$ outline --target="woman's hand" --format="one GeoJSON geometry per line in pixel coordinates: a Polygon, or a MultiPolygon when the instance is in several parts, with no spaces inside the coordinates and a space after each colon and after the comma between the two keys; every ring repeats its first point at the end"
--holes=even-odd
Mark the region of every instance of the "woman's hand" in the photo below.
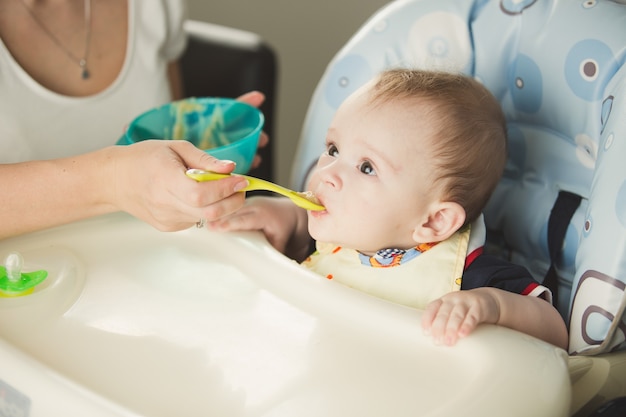
{"type": "Polygon", "coordinates": [[[202,219],[212,221],[232,213],[244,205],[245,193],[239,191],[247,185],[247,181],[243,178],[235,176],[216,181],[198,182],[186,176],[185,171],[189,168],[197,168],[222,173],[230,173],[236,167],[232,161],[219,161],[186,141],[172,141],[148,140],[127,146],[114,148],[110,161],[114,169],[111,178],[115,178],[111,200],[118,210],[125,211],[163,231],[173,231],[188,228],[202,219]]]}

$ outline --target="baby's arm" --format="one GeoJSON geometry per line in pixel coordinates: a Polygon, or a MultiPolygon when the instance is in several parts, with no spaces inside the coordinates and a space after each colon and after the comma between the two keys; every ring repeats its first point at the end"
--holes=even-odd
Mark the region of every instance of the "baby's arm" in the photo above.
{"type": "Polygon", "coordinates": [[[557,310],[548,302],[538,297],[522,295],[491,287],[483,287],[470,290],[452,292],[430,303],[426,308],[422,321],[422,325],[425,332],[433,337],[438,344],[453,345],[460,338],[467,336],[481,323],[490,323],[499,325],[523,332],[562,348],[566,349],[568,344],[568,335],[566,325],[557,310]]]}
{"type": "Polygon", "coordinates": [[[247,199],[244,207],[228,216],[207,224],[208,228],[218,231],[234,231],[257,230],[262,231],[272,246],[289,257],[299,262],[303,260],[309,254],[310,238],[308,233],[307,216],[306,211],[296,206],[288,198],[278,197],[255,196],[247,199]]]}

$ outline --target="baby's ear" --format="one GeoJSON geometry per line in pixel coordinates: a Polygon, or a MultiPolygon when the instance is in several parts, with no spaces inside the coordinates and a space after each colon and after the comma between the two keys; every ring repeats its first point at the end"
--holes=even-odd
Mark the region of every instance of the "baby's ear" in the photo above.
{"type": "Polygon", "coordinates": [[[466,217],[465,209],[457,203],[451,202],[439,202],[431,212],[426,222],[418,226],[414,229],[413,238],[417,243],[426,243],[443,241],[451,236],[464,224],[466,217]]]}

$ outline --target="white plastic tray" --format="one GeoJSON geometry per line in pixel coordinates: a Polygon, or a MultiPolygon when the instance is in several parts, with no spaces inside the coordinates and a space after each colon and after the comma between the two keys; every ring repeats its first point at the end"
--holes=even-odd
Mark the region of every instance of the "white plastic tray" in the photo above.
{"type": "Polygon", "coordinates": [[[126,215],[118,213],[0,242],[0,259],[13,250],[23,254],[26,270],[47,269],[51,276],[30,296],[0,300],[0,389],[8,393],[0,403],[31,417],[64,416],[285,416],[361,416],[568,416],[571,392],[565,351],[520,333],[493,326],[483,326],[453,347],[436,346],[420,332],[420,312],[379,300],[313,274],[273,250],[259,234],[217,234],[195,228],[175,233],[162,233],[126,215]]]}

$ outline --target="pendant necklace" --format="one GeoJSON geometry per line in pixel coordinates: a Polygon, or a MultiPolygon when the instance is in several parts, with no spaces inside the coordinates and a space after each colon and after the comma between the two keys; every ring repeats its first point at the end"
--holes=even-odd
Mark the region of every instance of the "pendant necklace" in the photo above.
{"type": "Polygon", "coordinates": [[[21,0],[22,5],[24,6],[30,15],[37,24],[44,32],[70,59],[78,64],[81,70],[81,77],[86,80],[91,76],[87,67],[87,60],[89,52],[91,33],[91,0],[84,0],[84,9],[85,39],[85,50],[82,58],[77,57],[60,42],[56,36],[39,20],[35,14],[25,2],[25,0],[21,0]]]}

